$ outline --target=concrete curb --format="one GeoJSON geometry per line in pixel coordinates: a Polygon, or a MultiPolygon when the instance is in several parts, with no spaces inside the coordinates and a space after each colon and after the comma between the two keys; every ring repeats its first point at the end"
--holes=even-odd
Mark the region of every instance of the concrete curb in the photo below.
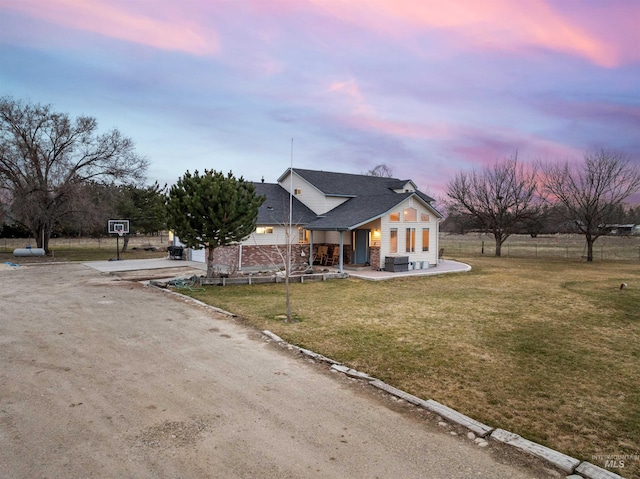
{"type": "Polygon", "coordinates": [[[144,281],[143,283],[146,283],[146,286],[163,292],[167,294],[178,296],[184,300],[198,305],[221,314],[234,318],[238,316],[233,313],[227,311],[207,304],[203,302],[198,300],[174,291],[164,288],[159,287],[148,282],[144,281]]]}
{"type": "Polygon", "coordinates": [[[601,468],[592,464],[588,462],[583,462],[577,467],[576,472],[585,477],[591,479],[624,479],[623,477],[617,474],[601,468]]]}
{"type": "Polygon", "coordinates": [[[573,473],[580,464],[579,460],[566,455],[536,443],[523,438],[517,434],[511,433],[502,429],[496,429],[491,435],[492,439],[514,447],[535,456],[543,459],[567,473],[573,473]]]}
{"type": "Polygon", "coordinates": [[[426,408],[453,422],[462,426],[474,432],[477,436],[484,437],[491,433],[494,429],[448,407],[430,399],[426,401],[426,408]]]}
{"type": "Polygon", "coordinates": [[[484,437],[488,435],[494,429],[473,419],[435,401],[431,400],[424,400],[393,387],[379,380],[371,380],[369,384],[385,391],[393,395],[437,414],[453,423],[460,425],[474,432],[477,436],[484,437]]]}
{"type": "Polygon", "coordinates": [[[263,334],[280,345],[295,349],[311,358],[332,364],[331,369],[357,379],[367,380],[370,385],[415,405],[435,413],[453,423],[465,427],[478,436],[500,442],[543,460],[571,475],[567,479],[581,478],[588,479],[625,479],[621,476],[585,461],[584,462],[564,454],[505,430],[488,426],[433,400],[424,400],[387,384],[362,372],[352,369],[326,357],[308,350],[291,345],[278,336],[267,330],[263,330],[263,334]]]}

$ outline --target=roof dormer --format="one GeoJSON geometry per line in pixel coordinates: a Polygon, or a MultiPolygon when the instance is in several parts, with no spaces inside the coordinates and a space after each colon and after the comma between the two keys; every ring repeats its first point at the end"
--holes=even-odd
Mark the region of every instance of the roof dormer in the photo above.
{"type": "Polygon", "coordinates": [[[417,189],[416,185],[410,180],[407,180],[402,186],[393,190],[396,193],[404,193],[415,192],[417,189]]]}

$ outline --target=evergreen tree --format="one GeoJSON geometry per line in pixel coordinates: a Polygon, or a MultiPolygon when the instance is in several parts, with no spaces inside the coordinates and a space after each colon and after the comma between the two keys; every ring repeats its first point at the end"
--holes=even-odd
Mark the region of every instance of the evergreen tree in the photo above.
{"type": "Polygon", "coordinates": [[[189,247],[197,249],[204,247],[207,249],[207,277],[213,277],[213,256],[215,248],[228,245],[242,241],[255,230],[258,210],[261,204],[265,201],[265,197],[256,195],[254,185],[241,177],[236,179],[230,171],[226,177],[222,172],[207,169],[202,176],[196,170],[193,174],[186,172],[170,190],[167,201],[168,227],[173,230],[183,243],[189,247]]]}

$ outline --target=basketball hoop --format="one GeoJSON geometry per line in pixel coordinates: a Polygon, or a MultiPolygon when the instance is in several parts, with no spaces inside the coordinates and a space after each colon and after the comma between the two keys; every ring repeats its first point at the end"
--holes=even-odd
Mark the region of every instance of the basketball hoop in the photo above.
{"type": "Polygon", "coordinates": [[[120,260],[119,239],[120,238],[129,233],[129,220],[108,220],[108,233],[116,235],[116,246],[117,260],[120,260]]]}
{"type": "Polygon", "coordinates": [[[129,220],[108,220],[108,234],[116,234],[122,236],[130,232],[129,227],[129,220]]]}

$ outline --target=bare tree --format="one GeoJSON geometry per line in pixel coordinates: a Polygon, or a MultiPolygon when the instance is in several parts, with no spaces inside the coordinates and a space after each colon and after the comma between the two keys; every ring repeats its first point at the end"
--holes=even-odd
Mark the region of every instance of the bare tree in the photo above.
{"type": "Polygon", "coordinates": [[[587,261],[593,261],[593,245],[597,238],[606,233],[606,224],[614,221],[620,204],[640,189],[640,170],[622,154],[602,149],[596,152],[585,152],[583,164],[568,163],[547,163],[540,166],[543,174],[542,183],[543,187],[549,195],[550,200],[561,204],[564,208],[560,209],[568,220],[574,223],[580,232],[585,236],[587,248],[587,261]]]}
{"type": "Polygon", "coordinates": [[[89,235],[100,235],[105,233],[108,219],[122,217],[116,214],[116,206],[121,195],[119,187],[91,181],[79,186],[70,200],[69,209],[70,213],[61,218],[54,232],[62,232],[67,235],[76,235],[80,236],[89,235]]]}
{"type": "Polygon", "coordinates": [[[391,168],[386,165],[385,163],[377,165],[373,168],[365,173],[365,175],[370,176],[392,178],[393,174],[391,168]]]}
{"type": "MultiPolygon", "coordinates": [[[[285,241],[284,246],[278,244],[266,246],[258,244],[254,236],[254,243],[261,252],[264,257],[275,267],[280,268],[282,264],[285,281],[285,291],[286,321],[289,322],[293,321],[291,302],[290,279],[295,267],[299,267],[300,263],[294,263],[292,249],[293,245],[299,243],[299,232],[302,224],[293,220],[293,213],[295,209],[293,197],[289,193],[289,205],[283,205],[283,210],[291,213],[287,219],[279,222],[272,218],[273,224],[281,227],[283,232],[285,241]],[[277,260],[273,259],[276,254],[277,260]]],[[[310,250],[308,267],[312,267],[312,253],[310,250]]],[[[300,255],[305,256],[304,250],[300,255]]]]}
{"type": "Polygon", "coordinates": [[[48,251],[48,243],[53,228],[66,216],[74,211],[74,200],[79,189],[88,182],[132,182],[142,179],[147,167],[147,160],[136,154],[132,140],[125,137],[116,129],[98,135],[96,118],[81,116],[72,121],[67,114],[54,111],[51,105],[34,104],[3,97],[0,101],[0,188],[10,197],[10,211],[13,219],[31,231],[38,245],[48,251]]]}
{"type": "Polygon", "coordinates": [[[525,169],[517,160],[517,154],[512,157],[480,171],[460,172],[448,184],[446,192],[447,197],[446,206],[450,215],[460,218],[466,218],[467,224],[474,224],[493,235],[495,239],[495,256],[501,256],[501,246],[508,237],[518,231],[525,223],[539,214],[542,203],[537,193],[535,169],[525,169]]]}

